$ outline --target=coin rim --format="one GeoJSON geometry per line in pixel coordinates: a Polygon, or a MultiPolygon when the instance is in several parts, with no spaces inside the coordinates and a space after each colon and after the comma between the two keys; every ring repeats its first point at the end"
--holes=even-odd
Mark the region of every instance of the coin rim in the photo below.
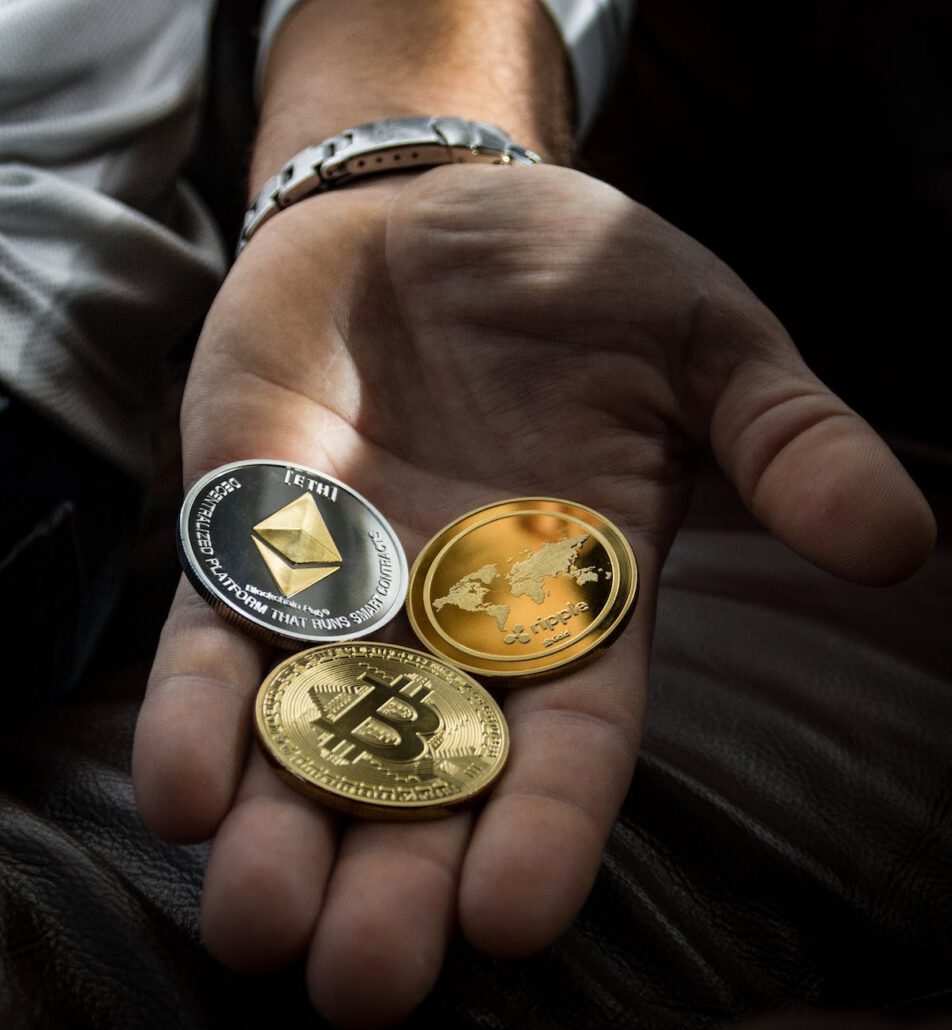
{"type": "MultiPolygon", "coordinates": [[[[499,679],[541,677],[595,656],[613,643],[632,615],[640,589],[640,571],[633,548],[620,527],[595,509],[585,504],[567,499],[548,496],[508,498],[483,505],[459,516],[434,534],[421,549],[410,569],[405,607],[411,627],[419,640],[430,652],[468,672],[499,679]],[[491,659],[482,667],[437,649],[429,640],[416,610],[417,604],[427,615],[427,607],[423,584],[418,599],[414,596],[414,587],[421,578],[421,568],[430,551],[441,552],[433,547],[440,538],[464,521],[485,511],[505,505],[524,505],[541,502],[561,505],[587,512],[613,531],[628,562],[631,572],[631,584],[617,611],[608,615],[603,621],[605,627],[602,636],[595,640],[588,640],[582,650],[539,668],[520,668],[516,662],[491,659]]],[[[543,656],[537,655],[521,660],[525,662],[539,662],[543,656]]],[[[441,640],[444,635],[434,626],[435,635],[441,640]]],[[[575,644],[583,644],[582,636],[575,644]]],[[[623,596],[619,590],[616,601],[623,596]]]]}
{"type": "Polygon", "coordinates": [[[352,487],[333,476],[309,466],[281,459],[266,458],[234,461],[213,469],[196,480],[185,494],[179,513],[176,540],[181,565],[189,581],[199,594],[219,616],[265,642],[288,649],[294,649],[303,645],[318,646],[356,640],[380,629],[394,619],[404,607],[409,583],[408,564],[403,546],[392,525],[373,504],[352,487]],[[354,497],[371,512],[386,531],[394,547],[401,580],[390,610],[386,617],[370,626],[364,625],[355,632],[342,633],[329,637],[300,634],[289,629],[280,631],[271,624],[257,621],[248,611],[217,592],[212,584],[203,576],[187,532],[188,514],[202,488],[222,474],[241,468],[258,465],[275,466],[300,470],[337,486],[354,497]]]}
{"type": "Polygon", "coordinates": [[[477,801],[497,782],[508,762],[511,741],[508,723],[501,706],[487,689],[464,670],[429,651],[375,641],[322,644],[288,656],[271,669],[259,687],[254,700],[254,731],[259,747],[272,768],[293,788],[327,806],[347,814],[368,819],[404,820],[409,821],[441,817],[477,801]],[[285,666],[315,651],[357,647],[372,647],[409,653],[443,665],[451,672],[460,676],[496,710],[501,731],[502,746],[497,764],[490,778],[477,790],[452,798],[421,802],[371,801],[334,791],[314,783],[287,766],[273,749],[263,724],[263,700],[275,678],[285,666]]]}

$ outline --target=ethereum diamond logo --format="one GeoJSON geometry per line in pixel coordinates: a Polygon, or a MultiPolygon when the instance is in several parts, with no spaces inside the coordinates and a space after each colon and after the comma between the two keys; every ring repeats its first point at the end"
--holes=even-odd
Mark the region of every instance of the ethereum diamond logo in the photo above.
{"type": "Polygon", "coordinates": [[[286,597],[291,597],[336,572],[342,566],[342,559],[311,493],[305,493],[253,527],[252,539],[278,587],[286,597]]]}

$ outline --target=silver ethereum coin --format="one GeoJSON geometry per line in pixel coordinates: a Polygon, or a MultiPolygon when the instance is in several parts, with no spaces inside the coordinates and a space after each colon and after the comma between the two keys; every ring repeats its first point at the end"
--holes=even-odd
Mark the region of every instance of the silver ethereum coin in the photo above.
{"type": "Polygon", "coordinates": [[[289,648],[354,639],[371,634],[392,619],[403,607],[408,581],[405,553],[392,528],[376,508],[345,483],[314,469],[273,460],[252,460],[224,465],[201,478],[188,491],[181,510],[177,536],[180,559],[191,584],[220,615],[258,637],[289,648]]]}

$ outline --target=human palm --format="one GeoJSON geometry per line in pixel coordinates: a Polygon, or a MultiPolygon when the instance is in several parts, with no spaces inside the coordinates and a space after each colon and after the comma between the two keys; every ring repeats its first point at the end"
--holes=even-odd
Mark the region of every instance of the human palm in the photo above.
{"type": "MultiPolygon", "coordinates": [[[[430,535],[464,511],[514,495],[562,496],[597,508],[627,532],[639,560],[642,591],[633,621],[616,645],[594,664],[510,692],[504,702],[513,740],[509,766],[482,809],[415,826],[343,820],[285,787],[250,744],[252,699],[273,653],[218,618],[183,584],[165,628],[137,733],[134,769],[139,806],[152,829],[175,841],[215,838],[202,901],[202,933],[212,953],[239,969],[267,968],[308,953],[308,986],[317,1007],[334,1022],[379,1022],[404,1015],[431,987],[456,924],[476,947],[504,957],[528,954],[556,940],[585,900],[634,765],[644,708],[651,627],[659,572],[690,495],[694,457],[707,445],[763,523],[814,562],[851,578],[872,582],[898,579],[922,562],[934,532],[927,506],[880,440],[806,370],[778,323],[730,272],[698,244],[609,188],[568,169],[444,169],[326,195],[288,209],[262,230],[233,269],[209,316],[192,368],[182,419],[186,483],[227,460],[276,458],[323,469],[365,494],[393,523],[411,559],[430,535]]],[[[413,644],[403,618],[386,631],[389,638],[413,644]]]]}

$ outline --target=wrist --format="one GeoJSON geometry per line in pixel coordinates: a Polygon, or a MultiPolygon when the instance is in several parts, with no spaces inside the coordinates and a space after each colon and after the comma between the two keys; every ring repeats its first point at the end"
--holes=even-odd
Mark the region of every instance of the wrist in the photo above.
{"type": "Polygon", "coordinates": [[[253,157],[250,188],[252,195],[298,151],[346,128],[391,117],[415,117],[444,114],[500,125],[512,138],[552,162],[567,162],[571,148],[570,78],[560,38],[537,0],[504,0],[487,6],[483,0],[397,0],[351,0],[344,6],[330,0],[307,0],[290,15],[276,37],[263,75],[261,124],[253,157]]]}

